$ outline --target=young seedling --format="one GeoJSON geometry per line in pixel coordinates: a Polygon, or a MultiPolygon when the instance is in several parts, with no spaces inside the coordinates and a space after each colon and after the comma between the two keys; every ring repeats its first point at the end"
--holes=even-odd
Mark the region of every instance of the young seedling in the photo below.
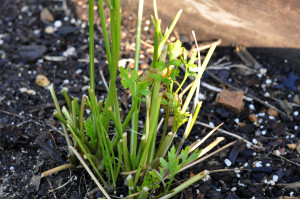
{"type": "Polygon", "coordinates": [[[98,5],[110,76],[110,80],[106,101],[99,101],[96,96],[94,69],[94,0],[89,0],[89,32],[90,64],[90,85],[87,95],[83,95],[80,104],[76,98],[69,98],[67,91],[62,92],[68,106],[61,108],[58,104],[53,88],[51,88],[51,94],[54,101],[56,110],[54,114],[61,123],[69,150],[71,166],[75,167],[79,163],[83,165],[105,196],[110,198],[98,180],[99,179],[105,187],[116,187],[118,180],[125,180],[128,187],[128,198],[146,198],[153,195],[153,190],[160,189],[161,193],[158,197],[169,198],[198,180],[206,176],[208,172],[204,171],[171,190],[175,175],[184,168],[187,167],[208,151],[217,145],[223,138],[218,139],[202,150],[197,149],[202,142],[198,142],[181,150],[185,140],[190,133],[197,118],[202,102],[197,101],[200,84],[200,80],[216,46],[212,45],[201,65],[200,52],[195,51],[189,59],[188,52],[182,45],[180,40],[173,42],[168,40],[182,12],[178,12],[169,28],[164,33],[161,29],[161,21],[158,16],[156,1],[154,0],[154,16],[152,20],[155,28],[154,51],[151,67],[143,76],[138,76],[141,29],[144,1],[140,0],[138,16],[135,56],[133,69],[118,67],[120,49],[121,17],[120,0],[105,0],[106,5],[110,12],[110,33],[107,29],[104,13],[103,0],[98,0],[98,5]],[[121,83],[124,88],[129,90],[132,97],[131,109],[125,119],[121,120],[117,90],[117,81],[118,70],[121,78],[121,83]],[[177,147],[173,141],[176,135],[177,130],[182,127],[187,122],[185,133],[177,147]],[[166,110],[164,118],[165,122],[162,131],[158,126],[161,107],[166,110]],[[185,73],[181,82],[177,80],[182,64],[185,68],[185,73]],[[195,80],[187,87],[183,88],[189,76],[194,76],[195,80]],[[144,125],[142,129],[138,127],[140,115],[145,116],[144,125]],[[171,129],[168,129],[168,121],[172,114],[174,119],[171,129]],[[188,108],[192,102],[193,95],[194,97],[192,112],[188,112],[188,108]],[[146,106],[146,113],[141,112],[141,106],[144,102],[146,106]],[[92,166],[98,178],[90,171],[89,166],[92,166]],[[84,115],[86,109],[90,109],[90,115],[84,115]],[[107,134],[112,128],[114,132],[113,136],[107,134]],[[162,136],[158,144],[157,136],[162,136]],[[198,64],[194,63],[198,60],[198,64]]]}

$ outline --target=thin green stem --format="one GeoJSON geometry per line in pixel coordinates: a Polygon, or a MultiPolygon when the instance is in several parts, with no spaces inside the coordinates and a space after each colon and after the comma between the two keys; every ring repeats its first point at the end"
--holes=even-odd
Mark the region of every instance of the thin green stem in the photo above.
{"type": "Polygon", "coordinates": [[[157,131],[157,126],[158,122],[160,105],[162,98],[161,94],[160,96],[159,94],[155,100],[157,101],[156,106],[150,107],[154,109],[153,112],[152,117],[150,116],[152,119],[152,124],[150,127],[150,131],[149,136],[148,136],[146,145],[144,150],[140,161],[137,170],[134,181],[134,186],[136,186],[139,180],[140,175],[142,171],[142,169],[146,162],[146,159],[148,155],[152,139],[155,131],[157,131]]]}
{"type": "MultiPolygon", "coordinates": [[[[137,148],[137,139],[138,123],[138,115],[139,111],[138,111],[137,107],[135,107],[135,111],[132,116],[131,125],[130,144],[130,157],[132,169],[135,169],[136,158],[137,148]]],[[[139,3],[138,17],[137,24],[136,36],[135,51],[134,67],[134,71],[138,72],[139,60],[140,45],[141,31],[142,18],[143,14],[143,10],[144,0],[140,0],[139,3]]],[[[136,82],[134,82],[133,89],[134,94],[136,97],[136,91],[137,87],[136,82]]],[[[133,98],[132,97],[133,103],[131,103],[135,106],[138,106],[137,99],[133,98]]]]}
{"type": "Polygon", "coordinates": [[[130,165],[129,155],[128,151],[127,142],[127,133],[125,133],[127,132],[123,133],[122,139],[123,153],[123,157],[125,165],[125,171],[129,171],[131,170],[130,165]]]}
{"type": "Polygon", "coordinates": [[[93,11],[94,5],[94,0],[89,0],[89,47],[90,65],[90,84],[91,88],[95,93],[95,80],[94,63],[94,9],[93,11]]]}

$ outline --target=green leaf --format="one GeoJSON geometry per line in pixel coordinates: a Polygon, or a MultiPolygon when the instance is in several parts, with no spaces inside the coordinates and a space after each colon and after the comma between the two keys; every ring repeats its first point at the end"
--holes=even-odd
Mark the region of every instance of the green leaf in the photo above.
{"type": "Polygon", "coordinates": [[[190,64],[194,64],[197,59],[198,59],[197,56],[197,51],[194,51],[192,54],[192,55],[188,63],[190,64]]]}
{"type": "Polygon", "coordinates": [[[169,50],[168,48],[169,54],[169,59],[172,60],[173,60],[180,56],[183,50],[181,41],[178,39],[176,42],[169,45],[169,50]]]}
{"type": "Polygon", "coordinates": [[[122,84],[125,89],[129,88],[132,94],[133,89],[133,85],[137,80],[139,78],[137,72],[138,71],[131,70],[128,68],[124,69],[126,68],[121,67],[120,70],[120,77],[122,78],[121,82],[122,84]],[[130,77],[129,75],[130,73],[130,77]]]}
{"type": "Polygon", "coordinates": [[[96,138],[96,134],[95,132],[93,123],[91,118],[89,117],[85,123],[84,121],[84,124],[87,136],[89,136],[91,139],[92,140],[96,138]]]}

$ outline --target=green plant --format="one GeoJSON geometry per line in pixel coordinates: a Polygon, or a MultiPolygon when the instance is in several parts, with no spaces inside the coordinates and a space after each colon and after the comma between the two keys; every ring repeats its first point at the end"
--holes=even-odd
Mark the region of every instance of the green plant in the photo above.
{"type": "Polygon", "coordinates": [[[106,197],[110,197],[87,166],[91,165],[104,186],[115,188],[118,179],[127,178],[129,198],[145,198],[162,184],[164,191],[158,196],[171,197],[194,182],[204,177],[207,173],[204,172],[170,191],[174,177],[181,169],[194,161],[202,155],[195,146],[199,147],[199,142],[195,143],[194,147],[189,146],[181,151],[184,142],[191,130],[199,112],[201,106],[196,93],[193,107],[191,113],[187,111],[194,95],[199,89],[201,77],[216,46],[212,45],[203,63],[199,60],[200,53],[196,51],[188,59],[188,52],[179,40],[173,43],[168,40],[181,14],[180,10],[169,28],[163,33],[161,29],[161,22],[158,17],[156,1],[154,0],[154,16],[152,20],[155,27],[154,52],[153,61],[149,70],[142,77],[138,76],[141,27],[144,0],[140,0],[137,30],[134,69],[120,68],[121,83],[125,89],[129,89],[132,97],[132,106],[124,121],[121,120],[117,95],[116,81],[118,73],[118,65],[120,50],[120,37],[121,23],[120,0],[104,0],[110,11],[110,35],[107,30],[104,13],[104,8],[102,0],[98,0],[98,4],[110,75],[110,83],[106,101],[99,101],[95,93],[94,50],[93,0],[89,0],[89,6],[90,78],[90,86],[88,90],[88,95],[83,95],[80,104],[76,98],[70,98],[64,90],[63,93],[68,107],[59,107],[53,86],[50,91],[56,108],[54,114],[60,122],[69,148],[71,166],[76,165],[80,162],[88,171],[106,197]],[[163,106],[166,110],[161,139],[158,146],[156,145],[160,113],[159,112],[163,106]],[[185,123],[188,123],[184,136],[177,147],[171,145],[178,129],[185,123]],[[185,73],[182,83],[176,83],[180,72],[179,67],[185,65],[185,73]],[[144,129],[138,128],[138,119],[140,114],[146,115],[144,129]],[[181,89],[189,76],[194,76],[195,80],[186,88],[181,89]],[[168,127],[168,120],[172,113],[174,120],[170,133],[167,133],[168,127]],[[146,113],[140,113],[142,103],[146,104],[146,113]],[[114,129],[115,134],[112,138],[108,133],[109,129],[114,129]],[[92,112],[89,116],[84,114],[86,107],[92,112]],[[130,123],[129,140],[126,132],[130,123]],[[139,140],[137,131],[141,135],[139,140]],[[113,121],[113,127],[109,124],[113,121]],[[198,60],[198,64],[194,63],[198,60]]]}

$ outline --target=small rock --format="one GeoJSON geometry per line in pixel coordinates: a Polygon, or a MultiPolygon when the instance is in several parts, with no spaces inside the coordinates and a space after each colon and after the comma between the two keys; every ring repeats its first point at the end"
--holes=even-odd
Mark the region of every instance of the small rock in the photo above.
{"type": "Polygon", "coordinates": [[[255,167],[262,167],[262,162],[261,161],[258,161],[254,162],[255,167]]]}
{"type": "Polygon", "coordinates": [[[46,8],[45,8],[41,11],[40,15],[40,19],[44,22],[46,23],[49,22],[53,22],[54,20],[54,18],[50,11],[46,8]]]}
{"type": "Polygon", "coordinates": [[[277,175],[273,175],[273,181],[276,182],[278,181],[278,176],[277,175]]]}
{"type": "Polygon", "coordinates": [[[278,116],[278,112],[275,110],[271,108],[269,108],[267,112],[268,114],[268,115],[276,117],[278,116]]]}
{"type": "Polygon", "coordinates": [[[272,152],[274,153],[272,154],[279,156],[284,156],[285,154],[285,148],[281,148],[272,152]]]}
{"type": "Polygon", "coordinates": [[[30,45],[28,46],[21,46],[18,50],[18,54],[19,52],[20,57],[28,61],[34,61],[39,58],[46,52],[47,48],[45,46],[39,45],[30,45]]]}
{"type": "Polygon", "coordinates": [[[71,56],[76,55],[76,49],[74,47],[70,47],[65,51],[63,52],[63,56],[67,57],[71,56]]]}
{"type": "Polygon", "coordinates": [[[226,165],[226,166],[230,167],[232,163],[231,162],[229,159],[225,159],[225,161],[224,161],[226,165]]]}
{"type": "Polygon", "coordinates": [[[34,187],[36,191],[39,190],[40,183],[41,179],[41,176],[39,175],[36,175],[32,176],[32,177],[30,181],[30,185],[34,187]]]}
{"type": "Polygon", "coordinates": [[[67,36],[72,33],[76,30],[77,30],[77,28],[72,26],[67,25],[65,26],[60,27],[57,31],[58,34],[64,37],[67,36]]]}
{"type": "Polygon", "coordinates": [[[297,144],[293,143],[289,144],[288,143],[288,147],[293,150],[295,150],[297,148],[297,144]]]}
{"type": "Polygon", "coordinates": [[[25,87],[23,87],[18,90],[22,93],[28,92],[27,91],[29,90],[25,87]]]}
{"type": "Polygon", "coordinates": [[[255,106],[252,104],[250,104],[249,107],[251,110],[255,110],[255,106]]]}
{"type": "Polygon", "coordinates": [[[35,95],[36,93],[34,90],[30,89],[28,89],[27,92],[29,95],[35,95]]]}
{"type": "Polygon", "coordinates": [[[45,33],[49,34],[53,34],[55,30],[53,26],[47,26],[45,29],[45,33]]]}
{"type": "Polygon", "coordinates": [[[237,113],[240,113],[242,110],[244,105],[243,104],[243,92],[241,91],[236,91],[222,90],[219,95],[219,96],[216,101],[216,103],[230,108],[234,110],[236,114],[237,113]]]}
{"type": "Polygon", "coordinates": [[[57,28],[61,27],[62,26],[62,22],[59,20],[58,20],[54,22],[54,27],[57,28]]]}
{"type": "Polygon", "coordinates": [[[248,117],[250,121],[255,122],[259,121],[258,120],[257,116],[254,114],[250,114],[248,117]]]}
{"type": "Polygon", "coordinates": [[[36,81],[35,81],[37,85],[41,86],[42,87],[46,87],[50,85],[50,82],[46,76],[42,75],[37,75],[36,77],[36,81]]]}

